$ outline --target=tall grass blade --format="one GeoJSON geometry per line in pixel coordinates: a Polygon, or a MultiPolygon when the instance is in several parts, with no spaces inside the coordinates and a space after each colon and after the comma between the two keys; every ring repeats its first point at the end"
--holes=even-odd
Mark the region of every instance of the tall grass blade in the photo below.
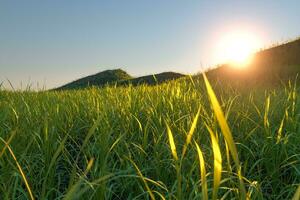
{"type": "Polygon", "coordinates": [[[221,179],[222,165],[222,158],[221,153],[218,142],[215,136],[215,135],[211,129],[211,128],[206,125],[207,128],[210,134],[211,138],[212,146],[214,157],[214,178],[213,195],[212,199],[215,200],[217,199],[217,195],[221,179]]]}
{"type": "Polygon", "coordinates": [[[265,107],[264,120],[264,126],[265,128],[269,128],[269,122],[268,117],[270,106],[270,96],[268,96],[265,103],[265,107]]]}
{"type": "Polygon", "coordinates": [[[65,144],[69,136],[67,133],[65,136],[58,147],[57,148],[55,152],[56,153],[54,153],[49,165],[48,164],[48,169],[45,175],[45,179],[42,186],[42,198],[45,194],[46,192],[47,180],[49,179],[47,179],[49,175],[51,170],[53,170],[53,166],[54,166],[56,161],[60,154],[63,150],[65,148],[65,144]]]}
{"type": "Polygon", "coordinates": [[[70,186],[71,186],[75,178],[76,168],[76,166],[80,158],[81,152],[83,152],[83,151],[85,147],[88,143],[90,139],[94,134],[100,122],[100,117],[98,117],[96,121],[95,121],[93,125],[89,130],[81,146],[80,147],[79,152],[78,152],[76,157],[74,166],[73,167],[70,180],[69,185],[70,186]]]}
{"type": "Polygon", "coordinates": [[[5,145],[0,153],[0,158],[1,158],[5,151],[8,146],[12,140],[15,135],[16,135],[16,131],[13,131],[11,135],[5,144],[5,145]]]}
{"type": "Polygon", "coordinates": [[[239,162],[237,150],[230,130],[224,115],[219,103],[213,90],[205,75],[203,75],[204,77],[205,82],[208,94],[209,97],[215,114],[225,139],[227,143],[233,158],[236,165],[239,166],[239,162]]]}
{"type": "Polygon", "coordinates": [[[240,171],[240,162],[238,156],[237,149],[233,139],[232,134],[226,120],[223,112],[215,94],[205,74],[203,74],[204,79],[208,95],[210,99],[211,104],[216,117],[221,129],[223,135],[227,143],[228,147],[230,151],[235,164],[238,171],[240,184],[241,196],[242,199],[246,199],[246,192],[243,180],[240,171]]]}
{"type": "Polygon", "coordinates": [[[156,191],[152,191],[159,196],[162,200],[166,200],[164,196],[160,193],[156,191]]]}
{"type": "Polygon", "coordinates": [[[195,87],[195,83],[193,79],[192,75],[188,75],[189,78],[193,86],[194,87],[195,87]]]}
{"type": "Polygon", "coordinates": [[[277,145],[279,143],[281,138],[282,138],[283,124],[284,126],[285,114],[283,118],[281,121],[277,134],[277,143],[276,141],[277,145]]]}
{"type": "Polygon", "coordinates": [[[230,153],[228,145],[226,141],[225,142],[226,154],[227,162],[227,166],[230,172],[232,172],[232,168],[231,164],[230,153]]]}
{"type": "Polygon", "coordinates": [[[299,200],[300,198],[300,185],[299,185],[292,199],[293,200],[299,200]]]}
{"type": "Polygon", "coordinates": [[[91,158],[88,163],[86,169],[84,173],[84,175],[87,175],[88,173],[91,169],[94,163],[94,160],[96,159],[92,158],[91,158]]]}
{"type": "Polygon", "coordinates": [[[207,185],[206,174],[205,163],[204,159],[203,154],[198,144],[195,141],[195,143],[197,150],[199,161],[200,170],[202,190],[202,199],[204,200],[208,200],[208,194],[207,185]]]}
{"type": "MultiPolygon", "coordinates": [[[[80,199],[81,197],[86,191],[89,187],[85,186],[82,186],[82,183],[84,179],[81,176],[78,181],[70,188],[64,198],[64,200],[69,200],[80,199]]],[[[84,176],[86,176],[89,171],[90,171],[92,167],[94,162],[94,158],[91,158],[88,163],[86,169],[84,173],[84,176]]],[[[104,178],[100,180],[104,180],[107,178],[105,177],[101,177],[104,178]]]]}
{"type": "Polygon", "coordinates": [[[25,184],[27,190],[29,194],[31,200],[34,200],[35,199],[32,192],[26,177],[17,159],[15,155],[10,147],[4,139],[0,137],[0,139],[6,146],[15,162],[20,173],[22,177],[25,184]]]}
{"type": "Polygon", "coordinates": [[[147,191],[148,192],[151,199],[151,200],[155,200],[155,197],[147,183],[147,182],[143,175],[136,164],[135,163],[134,161],[129,158],[127,158],[132,164],[134,167],[137,173],[143,182],[147,191]]]}
{"type": "Polygon", "coordinates": [[[98,117],[98,118],[94,123],[93,125],[89,130],[81,146],[76,160],[80,159],[79,158],[79,154],[83,151],[84,148],[88,143],[90,139],[94,134],[100,122],[100,117],[98,117]]]}
{"type": "Polygon", "coordinates": [[[178,157],[176,149],[176,146],[174,140],[173,135],[170,128],[169,127],[167,123],[166,123],[168,135],[170,147],[173,157],[175,160],[175,164],[177,176],[177,199],[182,199],[182,192],[181,179],[182,181],[181,172],[181,168],[182,162],[179,163],[178,161],[178,157]]]}
{"type": "Polygon", "coordinates": [[[200,112],[200,108],[199,108],[197,113],[192,123],[191,127],[187,136],[186,141],[183,148],[182,153],[182,158],[183,158],[186,152],[187,148],[190,143],[194,132],[196,127],[200,112]]]}
{"type": "Polygon", "coordinates": [[[177,162],[178,158],[178,154],[177,156],[176,146],[174,140],[173,135],[170,128],[169,128],[168,124],[166,124],[167,128],[167,130],[169,141],[170,147],[173,157],[177,162]]]}

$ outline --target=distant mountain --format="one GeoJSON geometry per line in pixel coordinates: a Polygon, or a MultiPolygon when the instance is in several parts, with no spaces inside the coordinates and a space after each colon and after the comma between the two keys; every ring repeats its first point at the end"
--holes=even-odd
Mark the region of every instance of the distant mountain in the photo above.
{"type": "Polygon", "coordinates": [[[238,81],[242,80],[254,82],[256,81],[261,82],[271,81],[286,80],[294,78],[296,74],[300,73],[300,39],[296,39],[296,40],[285,43],[274,47],[257,52],[253,57],[251,65],[244,69],[237,69],[228,64],[223,65],[218,67],[219,68],[211,69],[206,74],[212,78],[224,79],[230,81],[238,81]]]}
{"type": "Polygon", "coordinates": [[[112,85],[123,86],[128,85],[132,85],[136,86],[142,84],[153,85],[162,83],[171,80],[177,79],[182,77],[186,75],[184,75],[179,73],[171,72],[167,72],[151,75],[134,78],[131,76],[126,72],[121,69],[116,69],[114,70],[108,70],[92,75],[76,80],[60,87],[55,89],[56,90],[80,89],[85,88],[92,86],[102,87],[108,84],[112,85]]]}
{"type": "Polygon", "coordinates": [[[121,69],[115,69],[113,70],[109,70],[103,71],[99,73],[82,78],[79,79],[62,86],[58,88],[56,88],[56,90],[73,89],[78,89],[85,88],[91,86],[103,86],[107,84],[111,84],[115,83],[119,81],[130,79],[132,78],[128,73],[121,69]]]}

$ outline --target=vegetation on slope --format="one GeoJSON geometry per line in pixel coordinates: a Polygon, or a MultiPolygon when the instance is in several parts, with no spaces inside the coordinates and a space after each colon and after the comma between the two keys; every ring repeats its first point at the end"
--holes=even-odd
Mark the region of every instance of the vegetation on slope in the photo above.
{"type": "Polygon", "coordinates": [[[92,82],[93,87],[83,90],[74,90],[35,92],[18,92],[0,91],[0,199],[246,199],[300,199],[300,137],[299,133],[300,119],[300,101],[298,97],[300,92],[295,75],[300,71],[297,59],[298,43],[296,42],[258,53],[256,64],[244,70],[233,70],[228,65],[209,71],[207,75],[213,86],[199,76],[190,77],[168,82],[151,87],[145,84],[160,83],[175,75],[166,73],[132,79],[120,69],[121,75],[104,81],[103,77],[108,77],[109,71],[99,76],[93,76],[74,83],[65,88],[84,88],[92,82]],[[272,88],[276,80],[284,83],[272,88]],[[264,84],[248,84],[259,81],[264,84]],[[285,57],[284,50],[290,49],[285,57]],[[114,87],[119,84],[127,87],[114,87]],[[103,82],[106,87],[99,88],[103,82]]]}
{"type": "Polygon", "coordinates": [[[246,84],[259,83],[272,85],[277,84],[283,81],[285,82],[291,79],[291,77],[295,77],[296,74],[300,72],[300,39],[299,39],[276,46],[257,52],[253,57],[250,65],[245,68],[238,69],[229,64],[220,66],[207,72],[211,78],[233,82],[238,82],[238,84],[246,84]]]}
{"type": "Polygon", "coordinates": [[[121,86],[128,85],[133,85],[135,86],[143,84],[149,85],[153,85],[162,83],[167,81],[174,80],[179,78],[184,77],[184,75],[179,73],[169,72],[167,72],[151,75],[134,78],[131,76],[126,72],[120,69],[115,69],[117,70],[108,70],[89,76],[79,79],[56,89],[56,90],[77,89],[81,89],[95,86],[96,87],[103,87],[109,85],[121,86]]]}
{"type": "Polygon", "coordinates": [[[208,97],[203,79],[180,79],[151,87],[144,85],[136,87],[109,87],[57,92],[30,92],[16,93],[0,91],[0,135],[2,142],[0,146],[0,193],[2,199],[23,199],[30,198],[30,190],[35,199],[159,199],[188,199],[215,198],[238,199],[246,195],[251,199],[288,199],[292,198],[300,182],[299,109],[299,90],[294,83],[273,90],[254,88],[250,91],[246,91],[241,87],[237,89],[216,83],[212,85],[218,97],[217,101],[210,92],[208,97]],[[28,190],[25,184],[25,179],[28,183],[28,190]],[[230,138],[231,133],[234,143],[230,138]]]}
{"type": "Polygon", "coordinates": [[[185,75],[179,73],[171,72],[165,72],[161,73],[152,75],[144,76],[121,81],[118,82],[117,85],[131,85],[135,86],[143,84],[150,85],[160,84],[168,81],[173,80],[184,77],[185,75]]]}
{"type": "Polygon", "coordinates": [[[79,89],[94,86],[104,86],[108,84],[112,84],[117,82],[118,81],[124,80],[132,78],[128,73],[121,69],[117,69],[113,70],[106,70],[102,72],[79,79],[65,85],[58,88],[56,89],[58,90],[71,89],[79,89]]]}

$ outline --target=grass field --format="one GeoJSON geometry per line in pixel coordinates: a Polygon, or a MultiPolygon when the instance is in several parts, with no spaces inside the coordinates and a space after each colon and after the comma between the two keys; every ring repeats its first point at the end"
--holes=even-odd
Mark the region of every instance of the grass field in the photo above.
{"type": "Polygon", "coordinates": [[[155,86],[121,87],[110,87],[71,91],[19,92],[0,91],[0,199],[242,199],[288,199],[297,198],[296,191],[300,182],[300,137],[299,133],[300,113],[299,91],[294,81],[275,88],[251,87],[232,87],[211,80],[213,92],[208,82],[204,82],[202,77],[193,79],[185,78],[155,86]]]}

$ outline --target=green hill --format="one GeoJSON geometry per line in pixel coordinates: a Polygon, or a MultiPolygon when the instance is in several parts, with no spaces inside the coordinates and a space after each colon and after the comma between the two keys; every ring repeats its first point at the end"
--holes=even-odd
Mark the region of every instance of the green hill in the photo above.
{"type": "Polygon", "coordinates": [[[136,86],[142,84],[153,85],[162,83],[171,80],[177,79],[182,77],[186,75],[184,75],[179,73],[171,72],[165,72],[157,74],[138,77],[134,78],[131,76],[126,72],[121,69],[118,69],[114,70],[108,70],[92,75],[79,79],[67,84],[55,89],[58,90],[79,89],[86,88],[91,86],[95,86],[100,87],[110,84],[111,85],[116,84],[117,86],[132,85],[136,86]]]}
{"type": "Polygon", "coordinates": [[[79,79],[57,88],[57,90],[72,89],[78,89],[85,88],[91,86],[102,86],[108,84],[116,83],[118,81],[129,79],[133,78],[128,74],[128,73],[121,69],[116,69],[114,70],[108,70],[92,75],[79,79]]]}

